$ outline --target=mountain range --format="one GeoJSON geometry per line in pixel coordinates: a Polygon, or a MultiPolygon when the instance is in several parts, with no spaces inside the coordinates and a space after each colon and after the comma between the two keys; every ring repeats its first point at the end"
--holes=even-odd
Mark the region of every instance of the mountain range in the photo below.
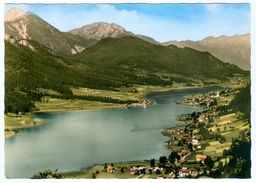
{"type": "Polygon", "coordinates": [[[168,45],[172,44],[182,48],[185,47],[190,47],[200,51],[207,51],[211,53],[215,56],[222,60],[222,61],[231,63],[236,65],[245,70],[250,70],[251,67],[250,60],[251,53],[250,34],[244,34],[246,35],[225,36],[221,36],[216,38],[214,37],[208,37],[200,41],[179,41],[181,42],[175,41],[170,41],[162,44],[167,45],[168,45]]]}
{"type": "Polygon", "coordinates": [[[224,62],[207,51],[199,51],[195,49],[187,47],[180,48],[172,44],[163,45],[146,36],[136,35],[127,31],[120,26],[114,24],[100,23],[96,23],[66,32],[62,32],[57,29],[36,15],[30,12],[26,13],[13,9],[5,17],[5,108],[6,112],[10,111],[14,112],[31,110],[31,101],[39,100],[41,96],[50,95],[47,93],[40,93],[41,89],[45,89],[52,90],[59,93],[58,97],[72,98],[79,97],[72,94],[72,87],[80,87],[118,91],[122,88],[134,88],[130,91],[137,92],[133,86],[138,85],[157,86],[170,86],[175,82],[189,84],[196,84],[200,85],[225,83],[230,81],[234,77],[249,77],[251,72],[243,70],[231,63],[224,62]],[[22,107],[17,109],[18,106],[30,106],[26,108],[22,107]]]}
{"type": "Polygon", "coordinates": [[[23,39],[31,39],[51,49],[54,54],[61,56],[65,56],[78,53],[93,45],[100,40],[109,37],[118,38],[126,36],[133,36],[155,44],[168,45],[172,44],[182,48],[185,47],[189,47],[201,51],[205,51],[209,52],[222,61],[237,65],[239,67],[245,70],[250,70],[251,66],[250,61],[251,50],[250,39],[250,34],[230,36],[208,37],[200,41],[193,41],[189,40],[185,41],[169,41],[162,43],[160,43],[150,37],[142,35],[137,35],[125,30],[123,27],[113,23],[111,24],[102,22],[98,22],[68,31],[69,32],[61,32],[34,14],[29,12],[26,13],[16,9],[13,9],[6,14],[4,19],[5,23],[5,40],[8,40],[12,42],[23,39]]]}

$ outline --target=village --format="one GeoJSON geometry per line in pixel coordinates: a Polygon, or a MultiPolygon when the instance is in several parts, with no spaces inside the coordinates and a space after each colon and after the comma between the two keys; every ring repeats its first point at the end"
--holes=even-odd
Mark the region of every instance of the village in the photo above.
{"type": "Polygon", "coordinates": [[[164,144],[171,150],[171,154],[175,152],[179,155],[175,162],[180,168],[177,177],[181,178],[184,177],[192,177],[210,176],[214,178],[222,176],[221,171],[223,171],[222,167],[229,162],[229,157],[225,156],[225,152],[230,148],[233,138],[250,131],[250,124],[242,119],[242,114],[236,113],[230,110],[226,110],[224,106],[228,105],[238,91],[234,89],[228,89],[221,91],[216,91],[206,94],[199,94],[185,97],[184,101],[177,104],[182,105],[199,106],[206,110],[205,111],[189,114],[185,114],[178,116],[177,120],[187,122],[186,127],[178,127],[165,130],[162,134],[171,138],[164,144]]]}

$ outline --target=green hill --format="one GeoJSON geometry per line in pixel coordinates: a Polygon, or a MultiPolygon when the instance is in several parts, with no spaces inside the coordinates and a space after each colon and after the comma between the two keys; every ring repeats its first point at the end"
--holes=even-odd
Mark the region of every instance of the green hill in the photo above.
{"type": "Polygon", "coordinates": [[[226,81],[235,74],[244,75],[248,75],[249,72],[244,71],[234,65],[225,63],[213,56],[207,52],[202,52],[189,48],[179,48],[175,46],[163,46],[149,43],[140,39],[133,37],[124,37],[119,39],[113,38],[107,38],[100,41],[86,50],[78,54],[72,56],[67,59],[73,63],[87,64],[86,72],[94,72],[100,75],[108,74],[110,76],[115,77],[120,80],[124,80],[136,82],[142,81],[141,77],[147,78],[148,77],[160,77],[164,81],[168,80],[179,81],[182,79],[185,81],[196,80],[200,80],[207,83],[210,79],[214,79],[220,82],[226,81]],[[135,76],[137,79],[133,80],[135,76]]]}

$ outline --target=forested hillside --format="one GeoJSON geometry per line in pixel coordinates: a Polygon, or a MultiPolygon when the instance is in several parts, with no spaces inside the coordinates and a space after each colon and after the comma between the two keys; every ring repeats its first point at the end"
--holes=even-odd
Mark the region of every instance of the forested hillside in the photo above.
{"type": "Polygon", "coordinates": [[[195,80],[199,80],[203,82],[207,82],[211,79],[222,81],[227,81],[236,74],[243,75],[241,76],[249,75],[249,72],[242,70],[234,65],[224,63],[207,52],[202,52],[189,48],[184,48],[182,49],[175,46],[169,46],[167,47],[159,45],[151,44],[135,37],[124,37],[119,39],[107,38],[102,40],[81,53],[71,56],[66,62],[85,64],[89,67],[85,70],[89,72],[94,72],[100,75],[107,75],[118,78],[120,80],[133,81],[131,82],[139,81],[143,81],[143,79],[151,76],[154,78],[161,77],[167,79],[174,81],[181,81],[185,82],[195,80]],[[138,77],[135,81],[134,77],[138,77]]]}
{"type": "MultiPolygon", "coordinates": [[[[5,100],[5,108],[6,112],[29,111],[33,108],[33,101],[40,100],[41,96],[49,94],[45,93],[40,93],[38,89],[50,89],[59,93],[58,97],[67,98],[79,97],[74,95],[69,87],[82,87],[86,88],[119,91],[121,87],[129,87],[135,85],[160,86],[171,86],[173,82],[178,82],[187,83],[196,82],[199,84],[216,84],[228,82],[233,76],[248,77],[250,72],[244,71],[233,65],[224,63],[207,52],[201,52],[188,48],[179,48],[175,46],[170,46],[166,47],[150,43],[134,37],[124,37],[122,38],[107,38],[100,41],[96,44],[78,54],[66,57],[57,56],[52,54],[52,50],[34,41],[22,40],[23,44],[5,42],[5,89],[6,93],[5,100]]],[[[106,101],[106,98],[90,98],[89,100],[106,101]]],[[[113,99],[107,99],[108,102],[113,99]]]]}
{"type": "Polygon", "coordinates": [[[249,120],[251,119],[251,85],[247,85],[245,88],[241,88],[240,91],[230,103],[229,105],[230,109],[232,109],[236,111],[240,111],[240,112],[244,113],[244,117],[249,120]]]}

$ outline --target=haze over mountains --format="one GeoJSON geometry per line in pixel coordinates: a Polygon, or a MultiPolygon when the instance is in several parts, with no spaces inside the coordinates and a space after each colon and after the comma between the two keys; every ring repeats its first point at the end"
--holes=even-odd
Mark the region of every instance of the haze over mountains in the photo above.
{"type": "Polygon", "coordinates": [[[250,34],[247,34],[243,35],[238,35],[227,37],[229,36],[221,36],[216,38],[214,37],[208,37],[200,41],[188,41],[190,40],[177,42],[178,41],[171,41],[164,43],[164,45],[168,45],[172,44],[182,48],[185,47],[190,47],[200,51],[207,51],[211,53],[215,56],[222,60],[222,61],[231,63],[236,65],[245,70],[250,70],[250,57],[251,53],[250,34]]]}

